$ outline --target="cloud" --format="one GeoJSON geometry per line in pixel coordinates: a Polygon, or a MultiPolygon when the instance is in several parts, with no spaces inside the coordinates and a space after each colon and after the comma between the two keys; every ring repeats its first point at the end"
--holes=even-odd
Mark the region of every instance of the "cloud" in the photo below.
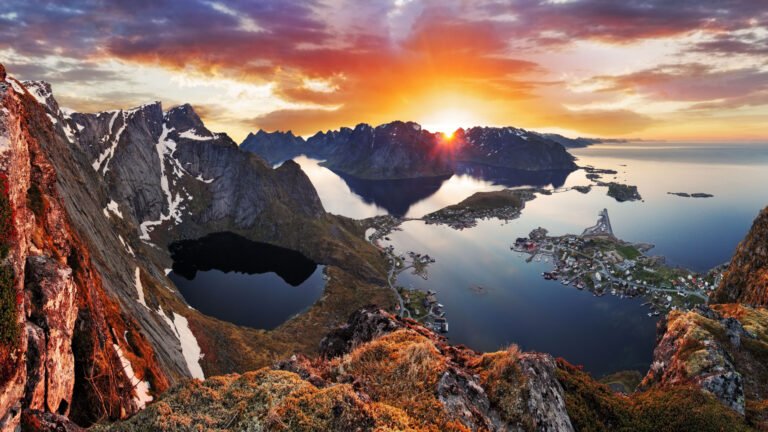
{"type": "MultiPolygon", "coordinates": [[[[755,0],[655,0],[633,1],[593,0],[565,1],[521,0],[375,0],[364,2],[349,0],[209,0],[121,1],[74,0],[65,3],[6,0],[0,6],[0,51],[12,49],[27,61],[11,65],[20,76],[92,85],[90,94],[66,96],[89,106],[103,99],[101,86],[124,80],[140,81],[142,77],[119,74],[101,64],[111,61],[157,67],[210,80],[226,79],[254,85],[269,85],[276,102],[272,111],[256,116],[234,112],[231,104],[221,103],[222,114],[215,117],[257,127],[293,129],[300,133],[346,124],[415,118],[446,103],[471,106],[482,118],[501,123],[523,118],[530,125],[579,127],[583,130],[636,131],[654,125],[652,118],[628,110],[566,110],[560,104],[576,98],[558,75],[564,71],[547,69],[534,55],[579,49],[583,44],[608,44],[628,47],[652,39],[679,37],[694,38],[695,42],[680,43],[682,54],[740,55],[765,61],[768,7],[755,0]],[[36,61],[52,58],[63,59],[61,64],[36,61]],[[518,115],[526,110],[539,116],[518,115]],[[563,101],[547,101],[553,94],[563,101]],[[600,126],[600,120],[615,123],[600,126]]],[[[611,75],[598,74],[590,80],[603,90],[593,95],[601,100],[605,93],[636,94],[657,101],[688,101],[700,109],[761,104],[766,77],[759,64],[723,70],[703,60],[675,65],[650,65],[644,70],[611,75]]],[[[133,101],[126,93],[118,100],[133,101]]]]}
{"type": "Polygon", "coordinates": [[[602,92],[621,92],[641,95],[651,100],[660,101],[704,101],[745,98],[756,92],[768,89],[768,72],[756,67],[743,68],[727,70],[716,70],[711,66],[699,63],[688,63],[690,64],[663,65],[624,75],[593,77],[590,82],[599,86],[602,92]]]}
{"type": "Polygon", "coordinates": [[[691,47],[691,51],[724,56],[746,55],[753,56],[764,56],[768,55],[768,35],[760,36],[753,32],[749,32],[745,34],[737,35],[727,33],[717,35],[705,41],[699,42],[695,44],[691,47]]]}

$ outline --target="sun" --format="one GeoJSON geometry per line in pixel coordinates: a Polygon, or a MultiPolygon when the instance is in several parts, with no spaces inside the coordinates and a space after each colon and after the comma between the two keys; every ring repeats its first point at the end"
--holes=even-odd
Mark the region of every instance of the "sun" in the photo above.
{"type": "Polygon", "coordinates": [[[441,133],[446,140],[453,139],[455,132],[460,128],[466,128],[478,125],[474,115],[469,111],[463,109],[453,108],[447,109],[440,109],[429,114],[422,120],[424,129],[434,133],[441,133]]]}

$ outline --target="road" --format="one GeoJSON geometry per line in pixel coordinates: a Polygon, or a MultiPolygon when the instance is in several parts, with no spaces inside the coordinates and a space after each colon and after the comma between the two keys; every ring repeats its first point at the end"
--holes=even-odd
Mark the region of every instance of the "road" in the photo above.
{"type": "Polygon", "coordinates": [[[408,266],[397,272],[396,263],[398,262],[395,256],[380,246],[376,242],[368,240],[372,245],[381,251],[385,253],[392,263],[387,276],[387,283],[390,289],[394,292],[399,304],[399,309],[398,316],[412,318],[409,310],[405,308],[403,299],[393,282],[396,278],[396,270],[398,275],[402,271],[413,266],[408,266]]]}

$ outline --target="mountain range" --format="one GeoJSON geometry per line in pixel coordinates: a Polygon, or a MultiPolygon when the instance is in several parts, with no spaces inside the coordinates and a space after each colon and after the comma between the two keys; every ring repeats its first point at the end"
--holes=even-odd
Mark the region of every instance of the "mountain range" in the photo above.
{"type": "Polygon", "coordinates": [[[354,128],[342,128],[334,131],[320,132],[305,140],[288,132],[265,132],[261,130],[254,134],[249,134],[241,144],[241,148],[259,155],[273,165],[303,154],[310,157],[323,160],[322,164],[334,171],[362,179],[401,179],[444,176],[454,174],[459,164],[473,163],[492,167],[526,171],[572,171],[576,169],[573,157],[558,143],[540,134],[512,127],[500,128],[478,127],[458,130],[450,137],[440,133],[431,133],[416,123],[396,121],[374,127],[366,124],[359,124],[354,128]]]}

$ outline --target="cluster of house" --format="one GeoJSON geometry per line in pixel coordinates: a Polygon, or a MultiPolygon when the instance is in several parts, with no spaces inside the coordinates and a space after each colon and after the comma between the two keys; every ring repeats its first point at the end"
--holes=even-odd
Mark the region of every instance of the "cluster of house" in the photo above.
{"type": "Polygon", "coordinates": [[[461,230],[476,227],[478,220],[496,218],[502,220],[511,220],[517,218],[520,214],[520,208],[515,206],[504,206],[495,208],[483,209],[479,209],[467,207],[461,208],[445,208],[433,213],[427,215],[423,217],[423,221],[427,224],[444,224],[454,229],[461,230]]]}

